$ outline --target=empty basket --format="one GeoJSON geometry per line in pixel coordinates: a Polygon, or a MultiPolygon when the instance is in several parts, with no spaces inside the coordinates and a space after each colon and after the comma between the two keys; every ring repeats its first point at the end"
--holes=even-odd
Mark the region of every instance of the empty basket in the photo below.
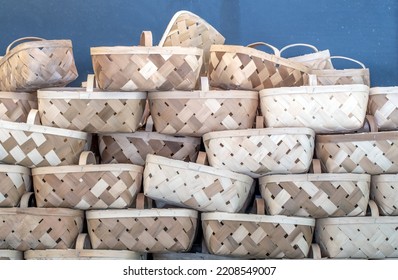
{"type": "Polygon", "coordinates": [[[380,130],[398,130],[398,86],[393,87],[374,87],[370,89],[370,92],[368,106],[368,113],[374,116],[377,125],[380,130]]]}
{"type": "Polygon", "coordinates": [[[380,175],[372,175],[370,198],[377,204],[380,211],[382,215],[387,215],[398,216],[398,174],[382,174],[380,175]]]}
{"type": "Polygon", "coordinates": [[[31,109],[37,109],[38,107],[37,101],[36,94],[25,92],[0,92],[0,119],[8,121],[17,122],[26,122],[29,113],[31,109]]]}
{"type": "Polygon", "coordinates": [[[32,181],[31,180],[31,173],[30,169],[25,167],[14,165],[0,165],[0,207],[14,207],[18,205],[23,194],[31,190],[32,181]]]}

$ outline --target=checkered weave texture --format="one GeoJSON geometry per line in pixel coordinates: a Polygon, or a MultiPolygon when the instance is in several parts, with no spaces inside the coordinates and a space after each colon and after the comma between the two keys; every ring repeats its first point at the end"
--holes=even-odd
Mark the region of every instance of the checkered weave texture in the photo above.
{"type": "Polygon", "coordinates": [[[0,172],[0,207],[14,207],[18,205],[23,194],[31,190],[32,182],[30,172],[23,173],[21,172],[13,172],[7,171],[9,172],[0,172]]]}
{"type": "Polygon", "coordinates": [[[371,89],[371,93],[373,91],[379,94],[370,94],[369,98],[368,107],[368,114],[373,115],[379,129],[382,130],[398,130],[398,87],[388,87],[386,88],[377,88],[371,89]]]}
{"type": "Polygon", "coordinates": [[[382,215],[391,216],[398,216],[398,176],[395,174],[390,175],[388,174],[384,174],[380,175],[376,175],[372,176],[370,198],[377,204],[382,215]]]}
{"type": "Polygon", "coordinates": [[[2,97],[0,92],[0,119],[8,121],[17,122],[26,122],[29,113],[31,109],[37,109],[38,105],[35,94],[29,93],[9,93],[9,97],[2,97]]]}

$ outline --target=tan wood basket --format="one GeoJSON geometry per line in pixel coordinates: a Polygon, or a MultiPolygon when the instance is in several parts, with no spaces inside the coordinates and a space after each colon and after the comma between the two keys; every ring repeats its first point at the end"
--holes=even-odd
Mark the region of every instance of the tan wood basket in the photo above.
{"type": "Polygon", "coordinates": [[[300,86],[304,84],[304,75],[310,72],[310,69],[301,63],[280,57],[279,50],[271,45],[260,42],[251,44],[246,47],[233,45],[214,45],[210,46],[209,76],[211,86],[218,87],[225,89],[258,90],[268,88],[281,87],[300,86]],[[253,48],[262,45],[269,47],[273,50],[274,54],[267,53],[253,48]]]}
{"type": "Polygon", "coordinates": [[[90,48],[94,72],[100,88],[105,90],[122,91],[155,91],[162,90],[167,91],[174,90],[191,90],[195,88],[203,63],[203,50],[195,47],[166,47],[152,46],[152,33],[149,31],[143,31],[140,42],[141,46],[134,46],[96,47],[90,48]]]}
{"type": "Polygon", "coordinates": [[[326,173],[322,174],[319,160],[314,160],[313,174],[275,175],[264,176],[259,179],[259,184],[260,192],[266,203],[266,210],[269,215],[281,215],[320,218],[347,216],[365,216],[368,205],[370,188],[370,175],[366,174],[332,174],[326,173]]]}
{"type": "Polygon", "coordinates": [[[93,76],[89,75],[86,89],[82,88],[51,88],[43,89],[38,91],[38,106],[42,124],[48,126],[83,131],[92,133],[133,132],[137,130],[141,125],[145,107],[147,94],[144,92],[106,92],[93,89],[93,76]]]}
{"type": "Polygon", "coordinates": [[[7,121],[18,122],[26,122],[29,113],[31,109],[37,109],[38,105],[37,101],[36,94],[25,92],[0,92],[0,119],[7,121]]]}
{"type": "Polygon", "coordinates": [[[36,250],[29,250],[24,252],[24,258],[27,260],[147,260],[147,254],[143,253],[139,253],[131,251],[125,250],[97,250],[91,249],[90,241],[87,233],[81,233],[77,238],[75,248],[73,249],[58,249],[36,250]]]}
{"type": "Polygon", "coordinates": [[[185,92],[177,91],[172,94],[168,92],[154,92],[148,94],[150,109],[154,123],[157,132],[164,134],[171,134],[181,136],[194,136],[199,137],[208,132],[215,131],[233,129],[245,129],[253,127],[255,117],[257,112],[258,104],[258,92],[254,91],[231,91],[209,90],[207,78],[201,79],[201,91],[194,91],[189,93],[185,92]]]}
{"type": "Polygon", "coordinates": [[[157,209],[143,209],[137,202],[137,207],[142,209],[102,210],[92,210],[86,211],[86,216],[89,236],[93,249],[128,250],[147,253],[178,252],[185,252],[191,249],[196,234],[198,219],[198,212],[194,210],[179,208],[157,209]]]}
{"type": "Polygon", "coordinates": [[[288,59],[297,62],[301,63],[311,69],[334,69],[330,58],[331,56],[329,50],[319,51],[314,45],[299,43],[291,44],[284,47],[280,49],[280,54],[282,57],[282,53],[289,49],[300,47],[298,48],[303,48],[303,47],[311,49],[313,53],[306,54],[292,57],[288,57],[288,59]]]}
{"type": "MultiPolygon", "coordinates": [[[[211,166],[221,169],[226,169],[256,178],[266,174],[279,173],[303,173],[308,171],[314,152],[315,132],[311,129],[302,127],[296,128],[291,127],[289,128],[263,128],[240,130],[229,130],[206,133],[203,137],[204,146],[211,166]]],[[[263,117],[258,117],[256,121],[257,127],[262,127],[263,117]]]]}
{"type": "Polygon", "coordinates": [[[317,133],[327,133],[350,132],[362,127],[364,122],[369,95],[369,87],[364,85],[339,85],[337,86],[307,86],[286,88],[268,89],[260,91],[260,103],[261,111],[265,118],[266,127],[307,127],[311,128],[317,133]]]}
{"type": "Polygon", "coordinates": [[[243,258],[263,258],[267,259],[271,258],[276,259],[286,258],[293,259],[301,259],[307,257],[312,241],[315,223],[315,219],[311,218],[264,215],[264,211],[263,206],[257,208],[257,214],[235,214],[220,212],[202,213],[201,216],[203,232],[203,237],[210,253],[218,255],[224,255],[237,256],[243,258]]]}
{"type": "Polygon", "coordinates": [[[372,216],[360,217],[326,218],[316,220],[315,241],[321,247],[322,256],[335,259],[343,259],[347,258],[360,259],[373,259],[398,258],[398,226],[398,217],[380,217],[376,205],[373,201],[369,201],[372,216]]]}
{"type": "Polygon", "coordinates": [[[154,154],[178,160],[193,162],[197,159],[198,152],[201,145],[201,139],[193,137],[179,137],[157,133],[152,131],[153,127],[152,117],[147,118],[145,131],[139,131],[132,133],[122,133],[98,134],[99,148],[101,163],[131,163],[144,166],[146,157],[149,154],[154,154]]]}
{"type": "Polygon", "coordinates": [[[35,37],[26,37],[15,40],[7,47],[5,56],[0,59],[0,91],[32,91],[45,87],[64,86],[75,80],[78,76],[77,70],[75,64],[72,47],[72,42],[69,40],[47,40],[35,37]],[[17,43],[21,43],[14,47],[17,43]]]}
{"type": "Polygon", "coordinates": [[[0,165],[0,207],[14,207],[18,205],[23,194],[30,191],[32,186],[31,174],[31,170],[25,167],[14,165],[0,165]]]}
{"type": "Polygon", "coordinates": [[[0,250],[0,261],[3,260],[23,260],[24,258],[24,252],[15,250],[0,250]]]}
{"type": "Polygon", "coordinates": [[[380,211],[382,215],[390,216],[398,216],[398,174],[383,174],[379,175],[373,175],[371,181],[370,198],[377,204],[380,211]]]}
{"type": "Polygon", "coordinates": [[[28,207],[29,197],[34,193],[25,193],[21,200],[20,208],[0,208],[0,221],[2,221],[2,225],[0,228],[0,249],[14,249],[19,251],[49,249],[64,249],[73,247],[77,237],[83,230],[84,211],[62,208],[45,208],[28,207]]]}
{"type": "Polygon", "coordinates": [[[203,49],[204,53],[204,66],[201,73],[206,73],[208,68],[209,54],[210,46],[214,44],[218,44],[222,45],[224,43],[225,39],[213,26],[197,15],[191,12],[182,10],[174,14],[167,27],[159,43],[159,46],[171,46],[194,47],[203,49]]]}
{"type": "Polygon", "coordinates": [[[377,127],[372,116],[367,116],[367,120],[370,124],[371,132],[356,133],[350,134],[324,135],[317,135],[315,141],[315,153],[317,158],[321,160],[324,170],[329,173],[367,173],[373,175],[385,173],[389,174],[398,173],[398,137],[397,133],[392,131],[388,132],[377,132],[377,127]]]}
{"type": "Polygon", "coordinates": [[[107,164],[95,165],[95,155],[91,152],[82,152],[80,156],[79,165],[60,166],[50,167],[42,167],[32,169],[33,182],[37,206],[40,207],[59,207],[79,209],[83,210],[90,209],[125,208],[130,207],[141,189],[143,167],[130,164],[107,164]]]}
{"type": "Polygon", "coordinates": [[[368,106],[368,114],[373,115],[375,119],[377,125],[380,130],[398,130],[398,85],[393,87],[374,87],[370,89],[369,99],[368,106]]]}
{"type": "Polygon", "coordinates": [[[199,163],[184,162],[154,155],[148,155],[146,161],[144,172],[143,181],[144,194],[152,199],[173,205],[197,210],[203,212],[215,211],[230,212],[234,213],[247,210],[242,208],[245,206],[246,201],[250,200],[251,196],[254,192],[254,180],[248,176],[241,174],[204,165],[204,159],[206,155],[204,152],[200,152],[199,163]]]}
{"type": "Polygon", "coordinates": [[[84,150],[89,148],[91,144],[91,135],[84,132],[44,126],[40,125],[38,110],[32,109],[28,117],[27,123],[19,123],[0,120],[0,162],[13,165],[15,164],[31,168],[36,167],[65,165],[78,163],[80,153],[84,150]]]}
{"type": "Polygon", "coordinates": [[[370,88],[370,73],[368,68],[361,62],[348,57],[340,56],[332,56],[328,59],[339,59],[351,61],[362,67],[358,69],[352,68],[354,69],[312,69],[310,74],[308,77],[309,81],[307,82],[311,85],[334,85],[357,84],[362,84],[366,85],[370,88]]]}

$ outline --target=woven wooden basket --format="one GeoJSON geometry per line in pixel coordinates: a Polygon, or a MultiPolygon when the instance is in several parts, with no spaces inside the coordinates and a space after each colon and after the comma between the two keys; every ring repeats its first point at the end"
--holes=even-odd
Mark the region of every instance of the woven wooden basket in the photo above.
{"type": "Polygon", "coordinates": [[[382,174],[380,175],[376,175],[372,176],[370,198],[377,204],[380,211],[382,215],[398,216],[398,174],[382,174]]]}
{"type": "Polygon", "coordinates": [[[171,46],[194,47],[203,49],[204,53],[204,66],[201,72],[206,74],[208,67],[210,45],[217,44],[223,45],[225,39],[215,28],[199,16],[188,11],[179,11],[172,17],[159,43],[159,46],[171,46]]]}
{"type": "Polygon", "coordinates": [[[326,173],[322,174],[319,160],[313,160],[318,163],[313,165],[313,174],[273,175],[261,177],[259,181],[260,192],[265,201],[267,213],[271,215],[282,215],[320,218],[346,216],[362,216],[366,214],[369,199],[370,185],[370,175],[364,174],[330,174],[326,173]]]}
{"type": "Polygon", "coordinates": [[[191,90],[195,88],[203,63],[203,50],[198,48],[190,47],[164,47],[152,46],[152,34],[148,31],[144,31],[141,36],[141,46],[127,47],[128,46],[105,47],[97,47],[91,48],[91,54],[94,72],[100,88],[105,90],[122,91],[149,91],[191,90]]]}
{"type": "Polygon", "coordinates": [[[27,260],[146,260],[147,258],[146,253],[139,253],[131,251],[125,250],[97,250],[91,249],[91,246],[88,234],[84,233],[80,233],[76,240],[76,244],[74,249],[58,249],[36,250],[29,250],[24,252],[24,258],[27,260]]]}
{"type": "Polygon", "coordinates": [[[180,208],[158,209],[142,209],[139,203],[136,207],[140,209],[106,210],[92,210],[86,211],[86,216],[89,236],[93,249],[130,250],[137,252],[157,253],[166,252],[185,252],[190,250],[196,234],[198,219],[198,211],[180,208]]]}
{"type": "Polygon", "coordinates": [[[372,116],[367,116],[367,121],[371,123],[371,132],[349,134],[329,135],[316,135],[315,151],[316,157],[320,159],[325,171],[331,173],[367,173],[373,175],[385,173],[389,174],[398,173],[398,136],[396,132],[377,132],[377,127],[372,116]]]}
{"type": "Polygon", "coordinates": [[[209,91],[209,89],[206,77],[201,83],[202,91],[194,91],[187,94],[187,92],[177,91],[172,94],[168,92],[154,92],[148,94],[150,109],[154,123],[157,132],[164,134],[171,134],[181,136],[194,136],[199,137],[208,132],[215,131],[233,129],[245,129],[253,127],[254,120],[257,112],[258,104],[258,92],[252,91],[209,91]]]}
{"type": "Polygon", "coordinates": [[[215,211],[230,212],[234,213],[247,210],[242,208],[247,200],[249,200],[254,191],[254,180],[245,175],[204,165],[206,154],[200,151],[199,163],[189,163],[158,156],[154,155],[148,155],[145,166],[144,173],[143,186],[145,195],[155,200],[182,207],[191,208],[203,212],[215,211]]]}
{"type": "Polygon", "coordinates": [[[265,118],[266,127],[307,127],[311,128],[317,133],[332,133],[353,131],[362,127],[364,122],[369,95],[369,87],[362,85],[340,85],[336,86],[309,86],[273,89],[267,89],[260,91],[260,103],[261,111],[265,118]]]}
{"type": "Polygon", "coordinates": [[[380,217],[376,205],[373,201],[369,201],[371,209],[372,216],[361,217],[326,218],[317,220],[315,232],[315,241],[321,247],[322,256],[330,258],[341,259],[345,258],[362,259],[373,259],[398,258],[398,217],[380,217]]]}
{"type": "Polygon", "coordinates": [[[83,232],[84,211],[62,208],[42,208],[28,207],[29,197],[34,193],[27,193],[21,198],[20,208],[0,208],[0,219],[2,222],[0,229],[0,249],[14,249],[19,251],[49,249],[61,249],[72,248],[79,233],[83,232]]]}
{"type": "Polygon", "coordinates": [[[91,145],[91,135],[83,132],[43,126],[39,123],[38,110],[32,109],[28,117],[27,123],[18,123],[0,120],[0,162],[13,165],[16,164],[31,168],[45,166],[52,166],[76,164],[78,163],[80,153],[91,145]]]}
{"type": "Polygon", "coordinates": [[[93,90],[93,76],[89,75],[86,89],[82,88],[49,88],[38,91],[38,106],[42,124],[48,126],[82,131],[94,133],[133,132],[137,130],[141,125],[145,107],[147,94],[143,92],[106,92],[93,90]]]}
{"type": "Polygon", "coordinates": [[[23,260],[24,258],[24,252],[13,250],[0,250],[0,261],[3,260],[23,260]]]}
{"type": "Polygon", "coordinates": [[[23,194],[30,191],[32,186],[31,177],[31,172],[29,168],[24,167],[20,166],[4,165],[0,165],[0,207],[14,207],[18,205],[23,194]]]}
{"type": "Polygon", "coordinates": [[[332,56],[328,59],[341,59],[351,61],[357,64],[362,68],[358,69],[316,69],[312,69],[310,74],[308,83],[311,85],[334,85],[357,84],[362,84],[366,85],[370,88],[370,73],[368,68],[366,68],[364,64],[356,60],[349,58],[341,56],[332,56]]]}
{"type": "Polygon", "coordinates": [[[146,157],[149,154],[154,154],[178,160],[193,162],[197,159],[198,152],[201,145],[201,139],[192,137],[178,137],[171,135],[166,135],[151,131],[153,128],[153,124],[151,116],[147,119],[145,131],[139,131],[132,133],[99,134],[99,150],[101,159],[101,163],[131,163],[144,166],[146,157]]]}
{"type": "Polygon", "coordinates": [[[95,165],[95,155],[91,152],[81,152],[79,165],[48,167],[34,168],[32,172],[36,201],[38,207],[61,207],[79,209],[85,210],[90,209],[127,208],[131,206],[137,194],[141,189],[143,167],[130,164],[107,164],[95,165]]]}
{"type": "Polygon", "coordinates": [[[26,37],[15,40],[7,48],[5,56],[0,59],[0,91],[32,91],[45,87],[64,86],[75,80],[78,76],[77,70],[75,64],[72,48],[72,42],[69,40],[47,40],[35,37],[26,37]],[[21,43],[15,47],[13,47],[16,43],[21,43]],[[23,43],[20,42],[27,41],[23,43]]]}
{"type": "Polygon", "coordinates": [[[201,216],[203,232],[203,237],[210,253],[218,255],[225,255],[236,256],[244,258],[252,257],[257,258],[273,258],[278,259],[282,258],[299,259],[307,257],[311,245],[315,223],[315,219],[310,218],[279,216],[270,216],[264,215],[264,206],[257,208],[257,215],[251,214],[235,214],[220,212],[202,213],[201,216]]]}
{"type": "Polygon", "coordinates": [[[307,172],[310,166],[314,151],[314,145],[315,135],[314,131],[308,128],[262,128],[263,117],[258,117],[256,121],[257,129],[235,130],[229,130],[206,133],[203,137],[204,146],[211,166],[221,169],[226,169],[256,178],[266,174],[279,173],[300,173],[307,172]]]}
{"type": "Polygon", "coordinates": [[[246,47],[233,45],[212,45],[210,49],[209,72],[210,86],[219,87],[225,89],[258,90],[266,88],[300,86],[304,84],[304,74],[310,72],[310,69],[301,63],[280,57],[278,49],[266,43],[255,43],[246,47]],[[271,48],[275,54],[270,54],[253,48],[260,45],[264,45],[271,48]]]}
{"type": "Polygon", "coordinates": [[[29,113],[31,109],[37,109],[38,107],[36,95],[31,93],[23,92],[0,92],[0,119],[8,121],[17,122],[26,122],[29,113]]]}
{"type": "Polygon", "coordinates": [[[296,43],[298,44],[294,44],[288,45],[280,49],[280,56],[285,51],[292,48],[303,47],[311,49],[313,53],[306,54],[292,57],[288,57],[288,59],[297,62],[301,63],[311,69],[334,69],[330,58],[331,56],[329,50],[319,51],[315,46],[308,44],[296,43]]]}
{"type": "Polygon", "coordinates": [[[377,124],[377,125],[380,130],[398,130],[398,86],[393,87],[375,87],[370,89],[369,99],[368,106],[368,114],[373,115],[377,124]]]}

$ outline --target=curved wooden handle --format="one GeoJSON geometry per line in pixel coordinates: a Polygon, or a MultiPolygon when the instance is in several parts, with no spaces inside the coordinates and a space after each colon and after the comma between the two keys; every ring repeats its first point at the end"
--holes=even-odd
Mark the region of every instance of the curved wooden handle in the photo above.
{"type": "Polygon", "coordinates": [[[374,200],[369,200],[368,205],[370,209],[371,216],[373,217],[377,217],[381,216],[379,214],[379,210],[377,205],[374,200]]]}
{"type": "Polygon", "coordinates": [[[374,116],[370,115],[366,115],[365,117],[365,121],[366,121],[369,127],[370,132],[378,132],[378,127],[376,122],[374,116]]]}
{"type": "Polygon", "coordinates": [[[87,76],[86,87],[86,92],[91,92],[89,93],[93,92],[95,83],[95,76],[94,74],[90,74],[87,76]]]}
{"type": "Polygon", "coordinates": [[[351,61],[359,65],[364,69],[366,69],[365,65],[361,62],[357,60],[347,57],[343,56],[332,56],[329,58],[325,58],[319,61],[316,66],[318,66],[323,62],[326,60],[337,59],[341,59],[351,61]]]}
{"type": "Polygon", "coordinates": [[[153,132],[154,125],[153,123],[153,119],[151,115],[150,114],[147,118],[146,122],[145,131],[148,132],[153,132]]]}
{"type": "Polygon", "coordinates": [[[204,76],[200,77],[200,85],[201,91],[208,91],[210,90],[208,77],[204,76]]]}
{"type": "Polygon", "coordinates": [[[310,254],[308,254],[313,256],[311,257],[315,260],[319,260],[322,259],[321,250],[319,245],[315,243],[311,244],[310,254]]]}
{"type": "Polygon", "coordinates": [[[286,46],[281,49],[280,50],[280,55],[282,55],[282,52],[290,48],[297,47],[307,47],[313,50],[315,54],[317,51],[318,53],[318,49],[314,46],[309,44],[301,43],[297,43],[295,44],[291,44],[286,46]]]}
{"type": "Polygon", "coordinates": [[[32,125],[41,125],[41,122],[38,110],[36,109],[31,109],[27,117],[27,119],[26,123],[32,125]]]}
{"type": "Polygon", "coordinates": [[[138,193],[136,199],[136,209],[148,209],[152,208],[153,200],[148,197],[147,197],[142,193],[138,193]]]}
{"type": "Polygon", "coordinates": [[[151,31],[144,31],[141,33],[140,40],[140,46],[150,47],[153,46],[152,33],[151,31]]]}
{"type": "Polygon", "coordinates": [[[265,202],[263,198],[258,197],[256,198],[255,198],[252,212],[255,214],[260,215],[265,215],[265,202]]]}
{"type": "Polygon", "coordinates": [[[310,171],[315,174],[319,174],[322,173],[321,163],[319,159],[313,159],[311,164],[310,171]]]}
{"type": "Polygon", "coordinates": [[[12,46],[23,41],[41,41],[45,40],[45,39],[38,37],[23,37],[18,39],[17,39],[10,43],[7,48],[6,50],[6,54],[11,50],[12,46]]]}
{"type": "Polygon", "coordinates": [[[200,151],[199,151],[196,161],[196,163],[204,165],[208,165],[207,156],[206,152],[200,151]]]}
{"type": "Polygon", "coordinates": [[[90,151],[82,151],[79,158],[79,165],[83,165],[96,164],[96,158],[94,153],[90,151]]]}
{"type": "Polygon", "coordinates": [[[22,208],[28,208],[30,205],[29,206],[31,199],[35,198],[34,197],[34,193],[32,192],[27,192],[23,194],[20,200],[20,204],[19,207],[22,208]]]}
{"type": "Polygon", "coordinates": [[[76,240],[75,249],[80,250],[87,249],[91,249],[91,243],[89,237],[90,236],[86,233],[80,233],[77,238],[76,240]]]}
{"type": "MultiPolygon", "coordinates": [[[[150,115],[150,111],[149,102],[147,98],[145,105],[144,111],[141,119],[139,123],[139,127],[143,127],[147,122],[148,119],[150,115]]],[[[152,131],[153,127],[153,121],[152,123],[152,127],[150,128],[152,131]]]]}
{"type": "Polygon", "coordinates": [[[277,48],[267,43],[263,42],[257,42],[247,45],[247,47],[255,48],[259,46],[266,46],[272,49],[275,55],[279,57],[280,57],[280,50],[277,48]]]}
{"type": "Polygon", "coordinates": [[[256,116],[256,129],[260,129],[264,128],[264,117],[262,116],[256,116]]]}

